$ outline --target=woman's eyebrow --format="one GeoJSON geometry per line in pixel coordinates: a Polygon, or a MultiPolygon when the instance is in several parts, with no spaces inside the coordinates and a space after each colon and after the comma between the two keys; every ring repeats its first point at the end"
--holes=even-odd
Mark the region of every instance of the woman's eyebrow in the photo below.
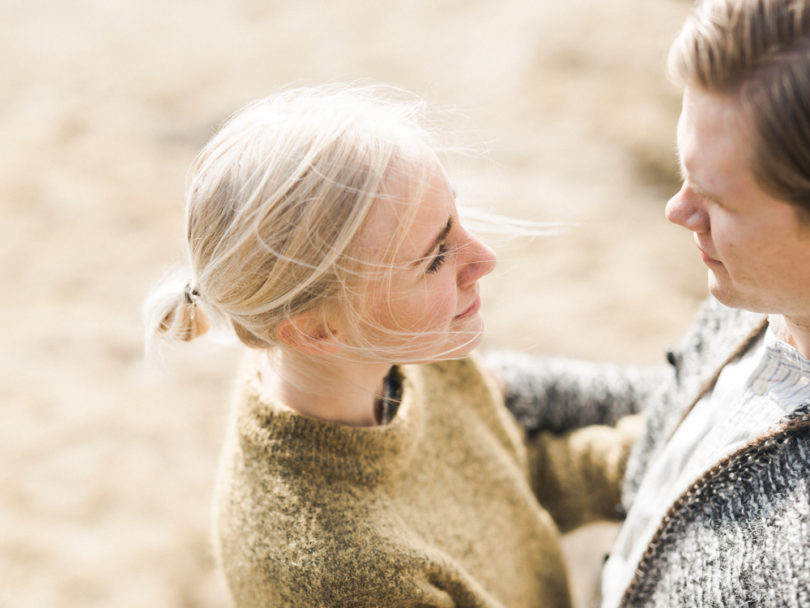
{"type": "Polygon", "coordinates": [[[415,260],[414,264],[417,264],[428,257],[431,253],[447,236],[452,228],[452,217],[450,217],[444,227],[432,242],[430,246],[421,257],[415,260]]]}

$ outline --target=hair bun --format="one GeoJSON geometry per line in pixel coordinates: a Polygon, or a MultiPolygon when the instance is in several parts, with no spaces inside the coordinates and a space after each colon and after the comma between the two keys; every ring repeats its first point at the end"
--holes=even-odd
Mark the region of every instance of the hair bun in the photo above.
{"type": "Polygon", "coordinates": [[[172,337],[179,340],[188,342],[206,333],[210,328],[210,322],[207,316],[199,304],[199,291],[187,284],[184,289],[183,296],[179,298],[174,308],[168,311],[160,323],[159,330],[167,333],[172,337]]]}

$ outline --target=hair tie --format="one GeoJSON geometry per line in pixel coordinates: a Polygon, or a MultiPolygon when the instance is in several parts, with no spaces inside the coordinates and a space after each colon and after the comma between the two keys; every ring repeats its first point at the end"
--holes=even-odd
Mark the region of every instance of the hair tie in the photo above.
{"type": "Polygon", "coordinates": [[[186,303],[190,305],[196,305],[198,299],[200,294],[196,288],[192,288],[190,284],[186,283],[184,290],[184,294],[186,303]]]}

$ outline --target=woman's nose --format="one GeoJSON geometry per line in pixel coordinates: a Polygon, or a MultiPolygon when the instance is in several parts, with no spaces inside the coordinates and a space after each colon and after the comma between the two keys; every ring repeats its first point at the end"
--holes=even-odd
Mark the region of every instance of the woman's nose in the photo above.
{"type": "Polygon", "coordinates": [[[468,243],[464,248],[465,254],[464,264],[459,273],[458,282],[460,286],[472,283],[489,273],[495,268],[496,262],[496,256],[493,250],[474,236],[470,235],[468,243]]]}
{"type": "Polygon", "coordinates": [[[681,226],[693,232],[703,232],[708,231],[709,227],[708,215],[705,210],[698,196],[685,184],[681,188],[667,203],[665,207],[665,214],[667,219],[671,222],[681,226]]]}

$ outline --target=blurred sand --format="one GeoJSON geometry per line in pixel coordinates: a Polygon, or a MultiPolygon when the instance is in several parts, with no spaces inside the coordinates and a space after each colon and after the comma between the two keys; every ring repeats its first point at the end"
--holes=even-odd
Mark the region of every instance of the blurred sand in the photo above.
{"type": "MultiPolygon", "coordinates": [[[[400,85],[460,113],[461,140],[484,151],[450,165],[459,192],[473,205],[534,220],[569,220],[579,224],[565,235],[528,242],[495,242],[501,265],[483,286],[489,333],[486,344],[625,362],[659,362],[664,345],[680,336],[704,291],[704,274],[687,235],[663,220],[663,204],[677,183],[673,150],[679,95],[664,79],[663,56],[689,6],[684,0],[413,0],[406,2],[235,0],[115,0],[4,0],[0,5],[0,60],[3,74],[0,182],[0,313],[3,330],[0,449],[0,608],[224,607],[225,594],[212,565],[208,541],[209,510],[217,456],[227,412],[236,349],[196,344],[170,357],[162,375],[143,365],[139,311],[144,294],[166,265],[181,260],[182,192],[186,168],[215,125],[236,107],[287,84],[368,78],[400,85]]],[[[597,555],[613,528],[598,525],[568,539],[577,596],[586,605],[597,555]]]]}

